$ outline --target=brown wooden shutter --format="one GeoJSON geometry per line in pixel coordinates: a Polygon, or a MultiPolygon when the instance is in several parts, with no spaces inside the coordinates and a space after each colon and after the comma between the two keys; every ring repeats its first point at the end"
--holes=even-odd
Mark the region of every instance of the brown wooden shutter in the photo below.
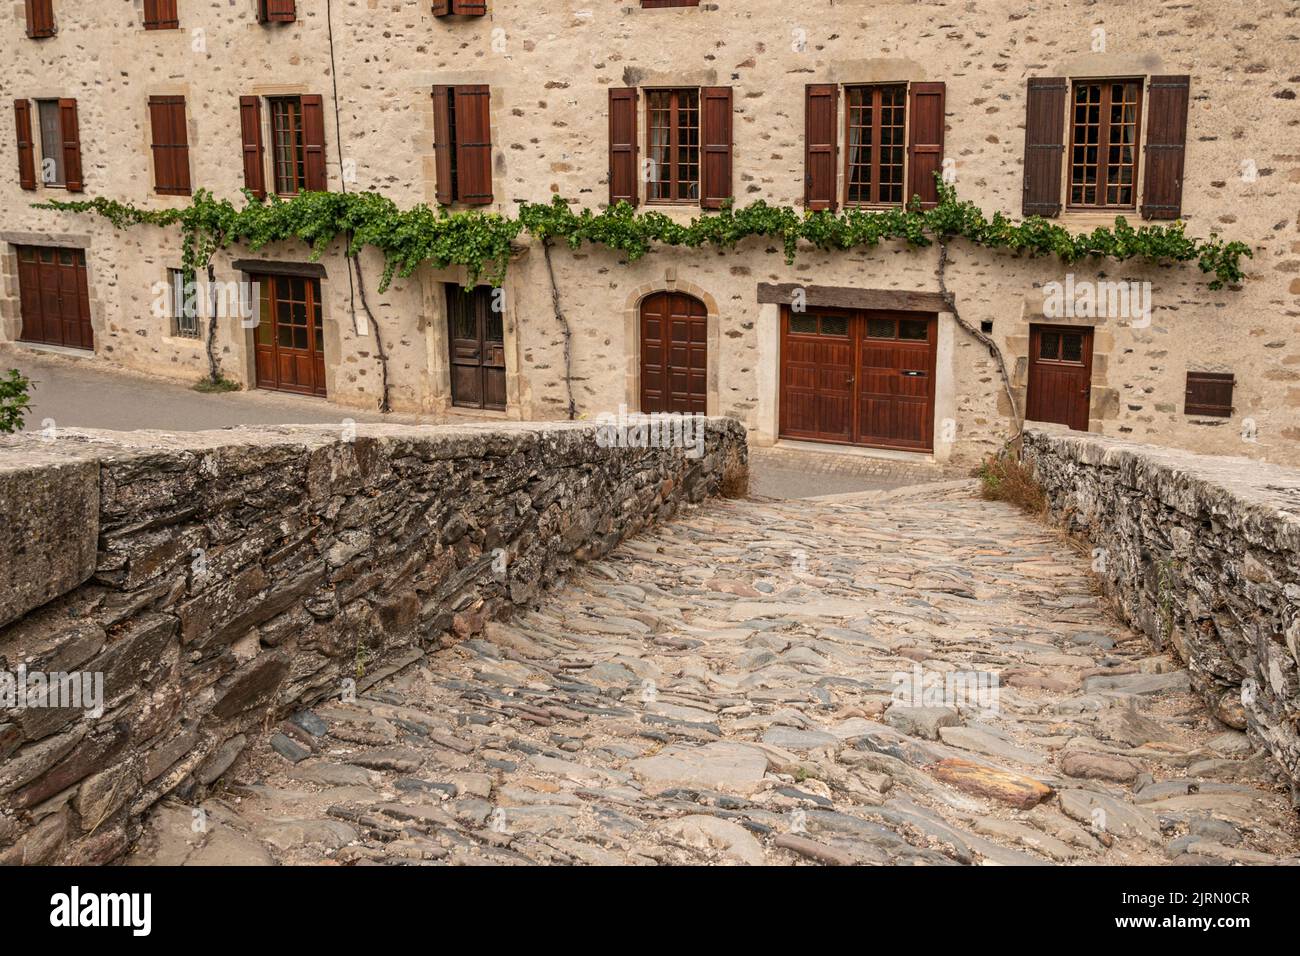
{"type": "Polygon", "coordinates": [[[294,22],[296,18],[296,7],[295,0],[259,0],[259,22],[294,22]]]}
{"type": "Polygon", "coordinates": [[[26,21],[27,35],[32,38],[41,38],[55,35],[55,28],[53,10],[53,0],[26,0],[26,21]]]}
{"type": "Polygon", "coordinates": [[[261,113],[261,99],[256,96],[240,96],[240,112],[245,186],[258,199],[266,198],[265,168],[263,152],[261,113]]]}
{"type": "Polygon", "coordinates": [[[30,101],[25,99],[16,99],[14,105],[17,133],[17,143],[20,185],[23,190],[35,190],[37,185],[34,143],[32,133],[32,110],[30,101]]]}
{"type": "Polygon", "coordinates": [[[912,84],[909,93],[909,143],[908,147],[909,183],[906,200],[909,205],[913,196],[920,196],[922,208],[932,208],[938,204],[938,186],[935,175],[942,172],[945,134],[945,106],[946,88],[944,82],[917,82],[912,84]]]}
{"type": "Polygon", "coordinates": [[[1233,397],[1235,378],[1232,373],[1219,373],[1190,371],[1187,373],[1184,410],[1185,415],[1199,415],[1221,417],[1231,417],[1233,408],[1233,397]]]}
{"type": "Polygon", "coordinates": [[[303,95],[301,99],[305,161],[305,188],[310,191],[324,191],[328,189],[326,169],[324,109],[322,95],[303,95]]]}
{"type": "Polygon", "coordinates": [[[179,27],[177,8],[177,0],[144,0],[144,29],[149,30],[174,29],[179,27]]]}
{"type": "Polygon", "coordinates": [[[486,85],[466,85],[454,87],[455,107],[455,132],[457,200],[466,204],[485,205],[493,202],[492,152],[490,114],[490,88],[486,85]]]}
{"type": "Polygon", "coordinates": [[[158,96],[150,98],[149,103],[155,176],[155,189],[160,195],[187,195],[191,192],[185,107],[185,99],[179,96],[158,96]]]}
{"type": "Polygon", "coordinates": [[[433,90],[435,154],[436,196],[438,203],[445,205],[451,204],[456,199],[452,173],[454,144],[452,140],[451,123],[451,107],[454,88],[449,86],[435,86],[433,90]]]}
{"type": "Polygon", "coordinates": [[[1022,209],[1025,216],[1057,217],[1062,209],[1062,167],[1064,151],[1064,135],[1068,82],[1063,78],[1034,78],[1028,80],[1026,113],[1023,203],[1022,209]]]}
{"type": "Polygon", "coordinates": [[[486,14],[487,6],[485,0],[433,0],[433,15],[438,16],[458,15],[473,16],[481,16],[486,14]]]}
{"type": "Polygon", "coordinates": [[[806,88],[805,123],[805,206],[810,210],[834,210],[837,205],[837,168],[838,86],[834,84],[808,84],[806,88]]]}
{"type": "Polygon", "coordinates": [[[733,97],[731,87],[706,87],[701,90],[701,144],[702,148],[700,190],[702,208],[721,208],[726,200],[733,198],[732,154],[733,150],[733,97]]]}
{"type": "Polygon", "coordinates": [[[610,206],[621,201],[636,206],[639,196],[638,180],[638,91],[633,87],[609,89],[609,178],[610,206]]]}
{"type": "Polygon", "coordinates": [[[1147,101],[1148,126],[1145,153],[1146,166],[1141,214],[1145,220],[1177,220],[1181,215],[1186,135],[1189,107],[1190,76],[1151,76],[1147,101]]]}
{"type": "Polygon", "coordinates": [[[70,192],[80,192],[84,190],[81,146],[79,136],[79,126],[76,99],[65,98],[58,101],[61,127],[65,182],[65,188],[70,192]]]}

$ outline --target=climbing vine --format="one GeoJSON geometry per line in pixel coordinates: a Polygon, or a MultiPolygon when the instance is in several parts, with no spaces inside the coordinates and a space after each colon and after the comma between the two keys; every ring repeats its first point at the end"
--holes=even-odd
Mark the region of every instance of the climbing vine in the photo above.
{"type": "Polygon", "coordinates": [[[395,277],[407,278],[426,261],[440,268],[464,266],[471,285],[485,275],[496,285],[503,283],[512,248],[524,231],[539,240],[563,241],[575,250],[586,244],[602,245],[636,261],[656,246],[731,248],[751,236],[781,243],[787,263],[795,263],[801,241],[821,251],[852,250],[899,240],[916,249],[959,238],[985,248],[1033,256],[1054,256],[1068,265],[1088,258],[1156,262],[1195,262],[1214,291],[1243,281],[1242,259],[1253,254],[1243,242],[1187,236],[1183,222],[1135,227],[1119,216],[1112,227],[1076,235],[1058,223],[1037,217],[1015,222],[999,212],[989,217],[972,202],[959,199],[953,186],[939,182],[939,203],[931,209],[910,208],[805,212],[760,201],[697,216],[684,225],[657,211],[641,211],[621,202],[600,212],[575,208],[559,195],[546,204],[522,203],[517,217],[474,211],[436,210],[423,204],[404,210],[379,193],[306,192],[288,199],[256,201],[248,192],[242,209],[201,189],[187,207],[154,211],[103,198],[39,203],[36,208],[98,214],[119,229],[139,225],[181,228],[185,269],[207,269],[215,251],[237,244],[256,250],[272,242],[298,240],[310,246],[312,259],[319,259],[335,240],[343,239],[351,256],[367,245],[382,253],[385,264],[378,291],[384,292],[395,277]]]}

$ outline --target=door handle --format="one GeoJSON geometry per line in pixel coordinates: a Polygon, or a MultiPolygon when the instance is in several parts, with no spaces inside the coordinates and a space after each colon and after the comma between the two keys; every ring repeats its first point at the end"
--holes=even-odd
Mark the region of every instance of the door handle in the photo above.
{"type": "Polygon", "coordinates": [[[911,370],[903,370],[902,375],[909,377],[923,377],[927,374],[923,371],[911,370]]]}

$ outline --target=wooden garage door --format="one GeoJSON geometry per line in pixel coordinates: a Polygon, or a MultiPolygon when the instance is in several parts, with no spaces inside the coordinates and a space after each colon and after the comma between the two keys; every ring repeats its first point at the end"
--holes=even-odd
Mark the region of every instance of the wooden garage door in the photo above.
{"type": "Polygon", "coordinates": [[[312,277],[257,275],[250,278],[259,285],[260,314],[255,339],[257,387],[320,396],[326,396],[320,281],[312,277]]]}
{"type": "Polygon", "coordinates": [[[641,307],[640,335],[641,412],[706,413],[708,356],[707,335],[707,309],[701,301],[687,294],[662,292],[653,294],[643,300],[641,307]]]}
{"type": "Polygon", "coordinates": [[[797,312],[785,307],[782,322],[780,431],[781,437],[927,452],[932,449],[933,429],[936,317],[927,314],[820,310],[797,312]]]}
{"type": "Polygon", "coordinates": [[[1028,392],[1026,406],[1026,418],[1031,421],[1060,423],[1079,431],[1088,431],[1091,386],[1093,331],[1092,327],[1068,327],[1044,325],[1031,325],[1028,392]]]}
{"type": "Polygon", "coordinates": [[[84,251],[75,249],[22,246],[17,248],[22,322],[20,337],[23,341],[92,350],[94,346],[90,315],[87,274],[84,251]]]}

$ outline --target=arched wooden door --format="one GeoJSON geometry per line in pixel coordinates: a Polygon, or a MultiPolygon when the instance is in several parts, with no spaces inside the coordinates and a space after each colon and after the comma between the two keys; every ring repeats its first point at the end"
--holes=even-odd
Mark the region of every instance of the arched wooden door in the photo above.
{"type": "Polygon", "coordinates": [[[646,297],[641,304],[640,327],[640,411],[644,413],[662,412],[707,413],[707,372],[708,368],[707,309],[699,299],[683,293],[661,292],[646,297]]]}

